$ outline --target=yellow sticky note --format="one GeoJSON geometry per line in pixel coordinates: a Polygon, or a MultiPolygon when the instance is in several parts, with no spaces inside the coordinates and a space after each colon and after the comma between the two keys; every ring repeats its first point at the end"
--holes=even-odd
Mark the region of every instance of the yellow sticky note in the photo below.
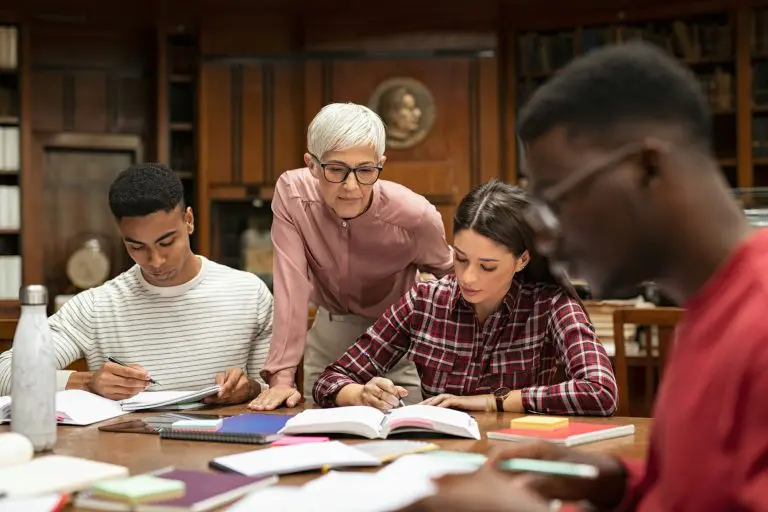
{"type": "Polygon", "coordinates": [[[565,417],[545,416],[530,415],[510,420],[510,428],[520,428],[546,430],[553,430],[564,427],[567,427],[569,423],[569,418],[565,417]]]}

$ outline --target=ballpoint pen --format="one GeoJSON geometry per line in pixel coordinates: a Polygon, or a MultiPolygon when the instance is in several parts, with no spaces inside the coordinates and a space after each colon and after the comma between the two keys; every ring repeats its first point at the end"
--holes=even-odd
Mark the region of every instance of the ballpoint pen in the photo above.
{"type": "MultiPolygon", "coordinates": [[[[385,372],[381,369],[370,355],[366,352],[364,352],[369,361],[378,375],[383,375],[385,372]]],[[[399,406],[401,407],[405,407],[405,403],[402,399],[398,397],[399,401],[399,406]]]]}
{"type": "MultiPolygon", "coordinates": [[[[108,361],[112,362],[121,366],[127,367],[131,366],[113,357],[107,357],[108,361]]],[[[159,384],[159,383],[150,377],[149,380],[152,384],[159,384]]]]}

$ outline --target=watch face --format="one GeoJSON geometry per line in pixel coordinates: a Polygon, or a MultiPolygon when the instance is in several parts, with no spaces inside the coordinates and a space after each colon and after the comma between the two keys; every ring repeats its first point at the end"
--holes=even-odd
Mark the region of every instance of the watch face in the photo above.
{"type": "Polygon", "coordinates": [[[510,388],[502,387],[503,388],[499,388],[494,391],[494,396],[499,397],[503,397],[505,396],[511,391],[510,388]]]}

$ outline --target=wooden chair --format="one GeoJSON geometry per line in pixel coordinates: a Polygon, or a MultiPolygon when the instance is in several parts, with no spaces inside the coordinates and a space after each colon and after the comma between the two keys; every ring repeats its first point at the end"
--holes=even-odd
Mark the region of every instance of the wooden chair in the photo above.
{"type": "Polygon", "coordinates": [[[633,356],[632,360],[639,360],[645,369],[645,388],[644,399],[645,411],[650,411],[653,403],[657,379],[656,370],[658,366],[658,382],[661,380],[673,340],[675,328],[682,317],[684,310],[679,308],[657,307],[653,308],[618,308],[613,313],[613,324],[615,347],[615,358],[614,367],[619,393],[619,404],[617,412],[618,416],[630,416],[630,401],[628,367],[628,359],[626,348],[625,325],[630,324],[637,326],[640,339],[641,349],[637,357],[633,356]],[[658,332],[658,347],[654,343],[654,331],[658,332]]]}
{"type": "Polygon", "coordinates": [[[11,348],[17,324],[17,319],[0,319],[0,353],[1,353],[11,348]]]}

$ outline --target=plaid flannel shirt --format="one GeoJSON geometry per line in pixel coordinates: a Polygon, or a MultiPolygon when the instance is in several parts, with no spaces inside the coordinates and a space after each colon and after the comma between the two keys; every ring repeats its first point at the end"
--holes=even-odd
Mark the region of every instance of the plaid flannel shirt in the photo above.
{"type": "Polygon", "coordinates": [[[501,304],[482,326],[478,325],[473,309],[461,295],[455,275],[451,274],[438,281],[419,283],[390,308],[333,364],[322,373],[312,389],[315,402],[324,407],[331,407],[340,388],[353,383],[363,384],[379,374],[376,369],[387,372],[404,356],[415,363],[425,398],[444,393],[465,396],[489,393],[500,387],[521,390],[523,406],[526,412],[575,415],[612,415],[616,409],[618,400],[617,385],[610,360],[580,304],[556,286],[514,282],[501,304]],[[557,360],[564,361],[567,381],[554,384],[557,360]]]}

